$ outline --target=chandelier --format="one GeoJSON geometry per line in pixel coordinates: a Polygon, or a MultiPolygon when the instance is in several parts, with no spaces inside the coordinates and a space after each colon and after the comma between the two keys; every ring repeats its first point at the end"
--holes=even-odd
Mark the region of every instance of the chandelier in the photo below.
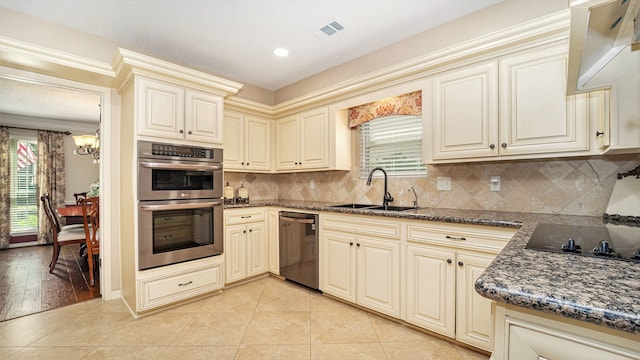
{"type": "Polygon", "coordinates": [[[82,155],[93,155],[93,163],[98,163],[100,158],[99,144],[100,140],[100,129],[98,129],[95,135],[83,135],[73,136],[76,147],[73,154],[82,155]]]}

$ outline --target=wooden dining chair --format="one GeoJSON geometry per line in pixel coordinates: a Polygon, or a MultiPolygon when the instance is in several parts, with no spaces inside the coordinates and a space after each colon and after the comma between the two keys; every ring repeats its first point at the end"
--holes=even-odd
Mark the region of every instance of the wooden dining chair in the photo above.
{"type": "Polygon", "coordinates": [[[95,275],[98,269],[98,258],[100,250],[99,221],[99,197],[80,199],[80,203],[82,207],[84,224],[85,237],[86,241],[87,257],[89,268],[89,280],[90,286],[95,286],[95,275]]]}
{"type": "Polygon", "coordinates": [[[57,213],[51,203],[49,193],[46,193],[41,196],[41,201],[43,201],[43,208],[49,211],[52,216],[53,220],[58,228],[62,231],[77,228],[83,229],[84,225],[83,224],[79,224],[61,225],[61,221],[58,217],[57,213]]]}
{"type": "Polygon", "coordinates": [[[76,203],[76,205],[81,205],[80,202],[81,199],[85,199],[87,196],[87,192],[82,192],[78,193],[74,193],[73,195],[75,199],[76,203]]]}
{"type": "Polygon", "coordinates": [[[53,274],[60,252],[60,250],[63,245],[74,244],[83,244],[86,240],[86,236],[84,226],[80,227],[70,227],[63,230],[60,225],[60,223],[51,205],[51,203],[48,192],[39,198],[43,205],[43,211],[48,219],[50,224],[53,243],[53,250],[52,259],[49,265],[49,272],[53,274]]]}

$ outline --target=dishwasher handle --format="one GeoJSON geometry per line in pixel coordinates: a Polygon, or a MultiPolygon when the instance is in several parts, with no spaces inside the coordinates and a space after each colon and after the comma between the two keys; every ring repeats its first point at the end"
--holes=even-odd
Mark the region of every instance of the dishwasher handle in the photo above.
{"type": "Polygon", "coordinates": [[[284,216],[281,215],[279,218],[284,221],[298,223],[310,224],[314,224],[316,220],[312,219],[305,219],[295,218],[284,216]]]}

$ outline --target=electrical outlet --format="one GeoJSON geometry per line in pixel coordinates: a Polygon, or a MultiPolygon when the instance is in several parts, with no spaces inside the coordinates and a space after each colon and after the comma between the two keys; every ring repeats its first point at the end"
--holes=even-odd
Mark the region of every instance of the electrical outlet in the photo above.
{"type": "Polygon", "coordinates": [[[501,181],[500,176],[491,176],[490,179],[490,190],[496,192],[501,190],[501,181]]]}
{"type": "Polygon", "coordinates": [[[437,190],[440,191],[450,191],[451,189],[451,178],[449,177],[438,177],[437,180],[437,190]]]}
{"type": "Polygon", "coordinates": [[[311,180],[310,181],[309,186],[311,190],[315,189],[315,183],[313,179],[311,180]]]}

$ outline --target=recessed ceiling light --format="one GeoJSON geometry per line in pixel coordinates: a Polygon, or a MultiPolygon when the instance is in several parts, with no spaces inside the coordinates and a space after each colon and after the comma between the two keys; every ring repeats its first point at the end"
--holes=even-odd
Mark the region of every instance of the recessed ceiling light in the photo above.
{"type": "Polygon", "coordinates": [[[283,48],[276,48],[273,52],[276,56],[283,57],[285,57],[289,55],[289,51],[287,49],[283,48]]]}

